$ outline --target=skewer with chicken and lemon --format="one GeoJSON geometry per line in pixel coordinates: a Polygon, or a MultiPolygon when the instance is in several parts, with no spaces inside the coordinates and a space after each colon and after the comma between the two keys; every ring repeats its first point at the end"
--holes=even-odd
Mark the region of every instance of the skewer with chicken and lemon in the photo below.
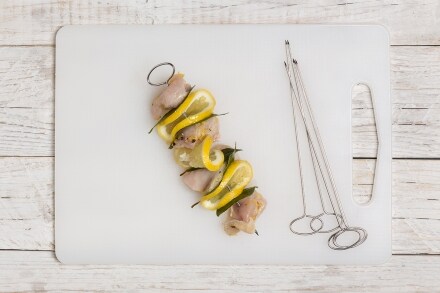
{"type": "Polygon", "coordinates": [[[192,206],[199,204],[206,209],[216,211],[217,217],[227,211],[227,217],[224,223],[224,230],[229,235],[234,235],[241,231],[251,234],[258,233],[255,227],[255,222],[264,209],[266,204],[264,197],[256,191],[256,187],[247,187],[253,176],[253,169],[248,161],[236,159],[236,153],[241,150],[216,143],[219,138],[219,115],[213,113],[217,101],[207,89],[195,89],[185,81],[183,74],[177,72],[166,82],[166,88],[153,100],[151,111],[153,118],[158,121],[155,126],[158,134],[169,146],[173,150],[175,162],[185,170],[181,175],[184,183],[192,190],[201,193],[201,200],[192,206]]]}

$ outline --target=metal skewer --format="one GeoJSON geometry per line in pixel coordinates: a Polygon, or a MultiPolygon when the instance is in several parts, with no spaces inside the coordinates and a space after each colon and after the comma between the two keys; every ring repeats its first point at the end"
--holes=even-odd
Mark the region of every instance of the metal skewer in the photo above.
{"type": "MultiPolygon", "coordinates": [[[[291,102],[294,122],[295,134],[295,138],[297,149],[297,153],[299,165],[299,170],[301,189],[301,193],[303,205],[303,214],[299,217],[291,221],[290,226],[290,230],[294,233],[300,235],[311,235],[317,233],[327,233],[335,231],[339,228],[337,225],[334,227],[323,231],[324,223],[321,218],[323,215],[327,215],[336,216],[336,214],[328,211],[325,206],[318,175],[317,170],[315,154],[309,149],[311,159],[314,167],[313,169],[319,196],[321,204],[321,207],[323,212],[315,216],[310,216],[307,212],[305,193],[303,176],[302,165],[301,152],[301,148],[299,144],[298,131],[298,124],[295,104],[298,99],[297,96],[299,95],[297,87],[290,86],[291,96],[291,102]],[[312,232],[300,232],[294,229],[292,225],[305,218],[311,218],[309,225],[312,232]],[[318,227],[314,227],[314,222],[319,221],[318,227]]],[[[290,52],[286,45],[286,55],[290,57],[290,52]]],[[[306,133],[309,145],[310,143],[310,139],[309,134],[307,131],[306,133]]],[[[288,70],[288,74],[290,78],[290,76],[288,70]]],[[[286,67],[288,65],[285,63],[286,67]]]]}
{"type": "Polygon", "coordinates": [[[335,250],[344,250],[361,245],[366,239],[368,235],[364,229],[359,227],[350,227],[347,222],[337,190],[327,157],[312,111],[302,79],[298,63],[292,56],[289,42],[286,40],[285,45],[287,62],[284,63],[289,77],[295,129],[295,134],[298,151],[298,157],[300,172],[301,186],[301,190],[303,202],[303,212],[302,216],[293,220],[290,224],[290,228],[293,233],[301,235],[309,235],[317,233],[321,233],[336,232],[330,236],[328,243],[329,247],[335,250]],[[301,117],[307,133],[307,140],[310,152],[316,181],[317,181],[318,191],[323,213],[313,217],[310,223],[310,227],[314,233],[299,233],[291,228],[295,222],[308,216],[305,203],[305,193],[303,185],[301,155],[298,139],[298,130],[295,109],[295,104],[294,99],[300,111],[301,117]],[[338,244],[338,238],[346,232],[355,232],[358,236],[357,240],[348,245],[338,244]],[[333,215],[337,222],[337,227],[323,231],[324,221],[320,218],[324,215],[333,215]],[[326,210],[321,188],[319,183],[318,174],[320,175],[324,184],[333,212],[330,212],[326,210]],[[319,221],[320,224],[318,228],[312,226],[315,221],[319,221]]]}
{"type": "Polygon", "coordinates": [[[302,162],[301,149],[300,147],[298,133],[297,116],[295,108],[295,102],[292,95],[295,95],[294,88],[291,87],[291,102],[293,113],[294,126],[295,134],[295,139],[297,150],[297,156],[299,167],[300,183],[302,200],[303,208],[303,212],[301,216],[292,220],[289,226],[290,230],[295,234],[300,235],[311,235],[316,233],[322,229],[324,224],[321,219],[318,218],[318,221],[320,221],[320,227],[316,228],[312,226],[312,221],[317,217],[312,215],[307,214],[307,210],[305,192],[303,174],[302,162]],[[299,232],[293,228],[294,224],[303,219],[311,219],[310,224],[311,232],[299,232]]]}

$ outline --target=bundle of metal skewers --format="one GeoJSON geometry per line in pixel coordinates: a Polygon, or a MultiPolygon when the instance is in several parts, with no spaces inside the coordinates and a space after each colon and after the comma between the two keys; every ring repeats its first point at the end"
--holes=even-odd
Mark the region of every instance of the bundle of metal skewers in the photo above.
{"type": "Polygon", "coordinates": [[[356,247],[360,245],[366,240],[368,235],[366,230],[360,227],[354,227],[349,225],[346,215],[344,213],[341,202],[326,154],[304,85],[298,62],[292,56],[290,44],[286,39],[285,44],[286,55],[285,68],[289,79],[290,87],[290,95],[292,106],[299,169],[302,204],[302,214],[290,222],[290,229],[294,234],[306,236],[321,233],[332,233],[328,240],[328,244],[331,249],[338,250],[344,250],[356,247]],[[314,176],[318,192],[320,213],[313,214],[307,207],[307,198],[314,194],[305,190],[304,175],[304,160],[310,157],[312,163],[314,176]],[[308,149],[301,149],[299,130],[302,125],[305,129],[308,149]],[[305,222],[309,229],[306,231],[301,231],[297,227],[299,222],[305,222]],[[307,152],[311,156],[304,156],[307,152]]]}

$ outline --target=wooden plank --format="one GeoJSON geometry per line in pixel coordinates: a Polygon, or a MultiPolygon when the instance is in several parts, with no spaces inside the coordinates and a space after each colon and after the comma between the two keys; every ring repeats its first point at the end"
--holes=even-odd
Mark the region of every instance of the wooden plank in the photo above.
{"type": "Polygon", "coordinates": [[[397,47],[392,49],[391,67],[392,75],[393,125],[393,156],[407,158],[419,157],[436,158],[440,157],[440,82],[440,47],[419,47],[415,48],[407,47],[397,47]]]}
{"type": "MultiPolygon", "coordinates": [[[[0,249],[54,250],[53,222],[53,158],[0,158],[0,249]]],[[[393,162],[394,174],[393,208],[394,212],[393,227],[393,252],[407,254],[440,254],[440,165],[437,160],[397,160],[393,162]]],[[[371,189],[374,160],[356,160],[354,166],[354,191],[356,196],[368,197],[371,189]]]]}
{"type": "Polygon", "coordinates": [[[54,235],[54,223],[53,158],[2,158],[0,161],[0,249],[21,249],[44,250],[53,249],[54,235]]]}
{"type": "Polygon", "coordinates": [[[134,0],[92,1],[82,0],[78,1],[32,0],[19,1],[8,0],[0,2],[0,45],[50,45],[54,43],[55,32],[62,26],[70,24],[170,24],[249,23],[380,23],[388,27],[392,44],[405,45],[440,45],[440,31],[438,9],[438,1],[434,0],[424,1],[406,1],[402,0],[386,1],[376,0],[372,1],[352,0],[348,2],[343,0],[295,1],[280,1],[276,0],[260,1],[248,1],[244,0],[234,1],[166,1],[152,0],[142,1],[134,0]]]}
{"type": "Polygon", "coordinates": [[[311,291],[340,293],[341,292],[433,292],[440,288],[440,279],[438,275],[440,268],[440,257],[424,256],[393,256],[388,263],[378,266],[235,266],[154,266],[142,265],[134,266],[120,265],[116,266],[104,265],[63,265],[58,262],[52,252],[0,251],[0,292],[7,292],[98,292],[122,291],[127,292],[174,292],[178,291],[193,292],[199,291],[208,292],[307,292],[311,291]]]}
{"type": "Polygon", "coordinates": [[[42,156],[53,155],[54,151],[54,122],[53,109],[17,108],[0,108],[0,154],[6,156],[15,155],[24,156],[28,155],[37,156],[42,156]]]}
{"type": "Polygon", "coordinates": [[[49,47],[0,47],[0,155],[7,156],[53,156],[54,150],[54,49],[49,47]]]}
{"type": "Polygon", "coordinates": [[[54,85],[54,48],[46,47],[35,47],[0,47],[0,108],[22,108],[53,109],[54,85]]]}
{"type": "MultiPolygon", "coordinates": [[[[54,152],[53,144],[54,130],[53,118],[54,84],[54,47],[0,47],[0,138],[0,156],[53,156],[54,152]]],[[[426,157],[432,158],[440,156],[440,82],[440,47],[431,46],[427,47],[391,47],[391,65],[393,112],[393,156],[409,158],[426,157]]],[[[366,95],[361,92],[353,102],[353,157],[375,157],[375,129],[371,103],[366,95]]]]}
{"type": "Polygon", "coordinates": [[[37,47],[17,47],[13,48],[3,47],[0,50],[0,138],[0,155],[31,155],[38,156],[53,155],[54,121],[53,117],[54,85],[54,67],[53,48],[37,47]]]}
{"type": "Polygon", "coordinates": [[[396,160],[393,164],[393,251],[397,253],[405,253],[407,247],[412,247],[415,251],[419,251],[425,253],[440,253],[440,165],[438,160],[396,160]]]}

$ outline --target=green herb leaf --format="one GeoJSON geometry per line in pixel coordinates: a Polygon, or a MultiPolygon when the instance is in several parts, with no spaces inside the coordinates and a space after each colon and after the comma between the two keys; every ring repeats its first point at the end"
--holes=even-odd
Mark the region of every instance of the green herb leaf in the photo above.
{"type": "Polygon", "coordinates": [[[216,211],[216,215],[219,216],[226,211],[232,206],[236,203],[245,198],[253,194],[255,190],[257,187],[255,186],[253,187],[247,188],[243,190],[243,191],[240,195],[233,199],[224,206],[220,208],[216,211]]]}
{"type": "MultiPolygon", "coordinates": [[[[207,117],[197,122],[197,123],[195,124],[200,123],[209,119],[213,117],[223,116],[229,114],[229,112],[225,112],[227,113],[216,114],[214,113],[207,117]]],[[[192,126],[191,124],[190,126],[192,126]]],[[[188,125],[187,127],[189,127],[188,125]]],[[[183,129],[185,129],[184,127],[183,129]]]]}
{"type": "Polygon", "coordinates": [[[223,150],[222,148],[223,155],[224,153],[225,161],[227,161],[227,160],[232,153],[234,153],[234,156],[236,152],[242,151],[242,149],[228,148],[224,148],[223,150]]]}
{"type": "Polygon", "coordinates": [[[181,176],[185,174],[185,173],[194,171],[197,170],[202,169],[204,168],[199,168],[191,167],[187,169],[178,176],[181,176]]]}
{"type": "Polygon", "coordinates": [[[191,87],[188,93],[179,105],[174,108],[170,110],[159,119],[156,124],[152,127],[148,133],[149,135],[153,130],[153,129],[168,117],[173,113],[174,113],[177,108],[184,102],[191,92],[194,89],[195,85],[191,87]]]}
{"type": "Polygon", "coordinates": [[[225,172],[230,165],[235,159],[235,155],[238,151],[242,151],[241,149],[237,149],[235,144],[234,149],[230,148],[226,148],[222,150],[222,151],[224,155],[224,161],[226,162],[225,167],[225,172]]]}

